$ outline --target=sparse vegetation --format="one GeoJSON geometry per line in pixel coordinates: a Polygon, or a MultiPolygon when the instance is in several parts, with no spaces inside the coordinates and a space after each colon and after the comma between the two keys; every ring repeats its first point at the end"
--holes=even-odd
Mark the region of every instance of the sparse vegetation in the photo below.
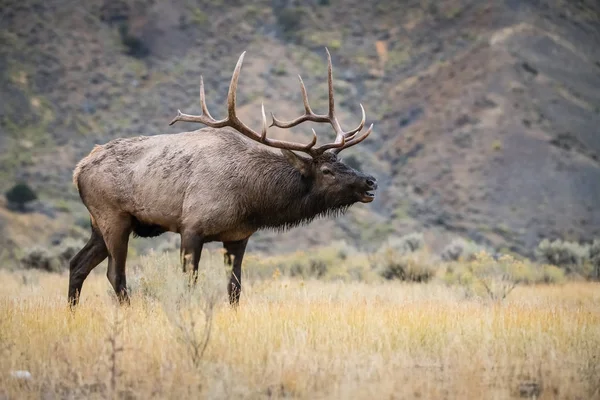
{"type": "Polygon", "coordinates": [[[596,241],[591,245],[581,244],[573,242],[559,240],[551,241],[545,238],[538,246],[536,250],[536,256],[541,262],[557,266],[564,270],[566,274],[573,275],[589,279],[597,276],[595,271],[594,262],[597,265],[598,242],[596,241]]]}
{"type": "Polygon", "coordinates": [[[297,38],[297,31],[301,28],[303,19],[305,15],[306,11],[301,7],[291,7],[287,8],[283,8],[276,13],[277,19],[282,31],[283,35],[286,40],[292,40],[297,38]]]}
{"type": "Polygon", "coordinates": [[[55,255],[46,248],[37,246],[29,249],[25,249],[23,255],[20,260],[21,263],[24,268],[41,270],[49,272],[53,272],[58,270],[59,268],[55,255]]]}
{"type": "Polygon", "coordinates": [[[527,260],[519,260],[509,255],[503,255],[496,259],[484,251],[475,254],[468,261],[448,263],[443,278],[446,283],[462,287],[467,297],[477,296],[494,300],[504,300],[519,285],[525,285],[539,283],[549,283],[556,284],[564,282],[564,273],[557,268],[547,265],[537,265],[527,260]]]}
{"type": "Polygon", "coordinates": [[[593,269],[593,278],[600,281],[600,239],[595,239],[589,248],[589,256],[593,269]]]}
{"type": "Polygon", "coordinates": [[[124,22],[119,25],[118,29],[121,41],[124,46],[126,50],[126,54],[136,58],[142,58],[146,57],[150,54],[150,50],[140,37],[135,35],[130,32],[128,23],[124,22]]]}
{"type": "Polygon", "coordinates": [[[0,395],[10,398],[48,397],[235,398],[255,393],[257,397],[326,398],[386,398],[390,396],[436,398],[443,392],[450,398],[477,398],[492,395],[511,399],[532,386],[541,397],[549,395],[553,398],[593,398],[598,389],[600,335],[598,310],[600,299],[595,283],[566,283],[563,287],[518,285],[500,304],[464,297],[463,289],[431,280],[427,285],[412,283],[338,283],[276,276],[250,281],[243,293],[241,307],[236,311],[229,307],[223,290],[227,278],[217,253],[210,262],[204,262],[200,270],[214,275],[207,278],[217,289],[210,322],[205,322],[203,292],[188,292],[188,277],[181,274],[176,255],[148,256],[135,262],[131,307],[120,308],[118,320],[113,318],[114,299],[103,271],[92,274],[85,287],[81,305],[73,315],[65,306],[65,275],[30,272],[27,281],[18,274],[0,271],[0,333],[3,355],[0,359],[0,371],[27,370],[32,376],[26,383],[6,373],[0,374],[0,395]],[[177,327],[178,317],[183,315],[184,331],[177,327]],[[144,290],[136,290],[142,278],[147,279],[144,290]],[[204,334],[210,325],[213,334],[204,334]]]}
{"type": "Polygon", "coordinates": [[[86,244],[80,240],[68,237],[62,241],[56,246],[50,247],[46,247],[39,245],[24,250],[20,260],[21,264],[24,268],[41,270],[49,272],[58,272],[67,268],[69,262],[82,247],[86,244]]]}
{"type": "Polygon", "coordinates": [[[466,239],[458,238],[449,243],[442,251],[440,257],[445,261],[466,261],[473,260],[476,254],[482,251],[486,251],[489,252],[489,250],[482,246],[470,241],[464,240],[466,239]]]}
{"type": "Polygon", "coordinates": [[[372,267],[383,277],[388,280],[397,280],[413,282],[428,282],[435,274],[435,269],[429,255],[424,249],[424,242],[423,235],[419,233],[413,233],[398,237],[393,237],[381,246],[375,254],[371,256],[372,267]]]}

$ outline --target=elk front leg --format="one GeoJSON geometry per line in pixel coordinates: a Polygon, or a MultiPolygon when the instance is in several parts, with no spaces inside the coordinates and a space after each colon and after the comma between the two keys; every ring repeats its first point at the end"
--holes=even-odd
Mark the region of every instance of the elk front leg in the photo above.
{"type": "Polygon", "coordinates": [[[197,278],[200,259],[203,246],[203,240],[202,236],[194,232],[184,232],[181,236],[181,246],[180,253],[183,272],[187,272],[188,265],[192,265],[193,277],[193,283],[197,283],[197,278]]]}
{"type": "Polygon", "coordinates": [[[104,236],[109,255],[107,277],[113,288],[118,298],[120,304],[130,304],[126,283],[126,262],[128,247],[129,236],[131,232],[131,226],[128,218],[124,218],[115,221],[110,225],[110,229],[106,229],[104,236]]]}
{"type": "Polygon", "coordinates": [[[241,270],[242,262],[248,240],[248,238],[240,241],[222,242],[226,251],[225,258],[226,264],[232,267],[231,275],[228,287],[228,292],[230,304],[235,307],[238,305],[242,287],[241,280],[241,270]]]}

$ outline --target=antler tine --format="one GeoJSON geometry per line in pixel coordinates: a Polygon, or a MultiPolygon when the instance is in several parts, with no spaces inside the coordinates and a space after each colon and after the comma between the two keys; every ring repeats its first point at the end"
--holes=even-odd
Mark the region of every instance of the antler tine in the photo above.
{"type": "Polygon", "coordinates": [[[341,127],[335,115],[334,87],[333,86],[333,71],[331,55],[327,47],[325,49],[327,54],[328,66],[328,119],[333,128],[336,133],[336,137],[335,142],[323,145],[313,150],[316,152],[323,152],[329,149],[342,148],[346,143],[345,139],[348,137],[352,137],[359,131],[354,131],[344,132],[341,127]]]}
{"type": "MultiPolygon", "coordinates": [[[[336,142],[325,144],[313,150],[317,153],[321,153],[327,150],[332,149],[342,149],[346,143],[346,138],[342,135],[341,135],[337,137],[341,138],[340,139],[340,143],[339,141],[338,143],[336,138],[336,142]]],[[[313,131],[314,133],[314,128],[313,131]]]]}
{"type": "Polygon", "coordinates": [[[306,121],[319,122],[329,122],[329,118],[328,115],[323,115],[315,114],[312,110],[309,103],[307,91],[301,76],[299,74],[298,76],[305,110],[305,114],[291,121],[287,122],[282,121],[276,118],[272,112],[271,114],[272,120],[271,127],[274,126],[285,129],[293,127],[301,123],[306,121]]]}
{"type": "Polygon", "coordinates": [[[229,120],[234,121],[238,120],[235,110],[237,94],[237,87],[242,66],[244,57],[246,52],[245,51],[240,55],[235,68],[232,77],[228,93],[227,104],[228,102],[228,116],[229,120]]]}
{"type": "Polygon", "coordinates": [[[171,125],[179,121],[186,122],[197,122],[202,123],[210,127],[216,128],[220,128],[226,126],[228,122],[228,119],[216,120],[213,118],[208,110],[206,102],[203,78],[201,75],[200,80],[200,99],[202,114],[198,116],[185,114],[178,110],[178,115],[168,124],[171,125]]]}
{"type": "Polygon", "coordinates": [[[344,135],[346,140],[351,139],[360,131],[362,130],[365,124],[366,120],[366,114],[364,108],[361,103],[360,105],[362,116],[361,121],[358,126],[354,129],[350,131],[349,131],[344,135]]]}
{"type": "Polygon", "coordinates": [[[236,95],[237,85],[242,64],[246,52],[244,51],[240,56],[235,67],[228,93],[228,117],[221,120],[215,120],[211,115],[207,108],[203,77],[200,78],[200,99],[202,114],[198,116],[185,114],[178,110],[178,115],[173,119],[169,125],[172,125],[178,121],[187,122],[198,122],[214,128],[221,128],[226,126],[230,126],[232,121],[238,121],[235,111],[236,95]]]}
{"type": "Polygon", "coordinates": [[[228,120],[227,118],[219,120],[214,119],[208,110],[208,108],[206,105],[206,96],[204,93],[204,79],[200,75],[200,106],[202,110],[202,114],[198,115],[193,115],[183,114],[181,110],[177,110],[177,115],[168,125],[172,125],[176,122],[182,121],[183,122],[198,122],[202,123],[207,126],[214,128],[222,128],[225,126],[227,126],[228,120]]]}
{"type": "MultiPolygon", "coordinates": [[[[277,119],[273,113],[271,113],[272,121],[270,126],[275,126],[281,128],[291,128],[303,122],[308,121],[320,123],[329,123],[333,128],[336,134],[336,138],[334,142],[312,149],[311,153],[314,155],[320,154],[327,150],[332,149],[344,148],[349,142],[354,140],[356,135],[363,129],[366,121],[366,114],[363,106],[360,104],[362,117],[359,125],[355,128],[346,132],[342,129],[340,124],[335,115],[335,107],[332,60],[329,50],[325,48],[327,56],[328,68],[328,110],[327,114],[315,114],[312,110],[309,103],[307,91],[301,76],[298,75],[304,108],[304,114],[291,121],[284,121],[277,119]]],[[[365,139],[361,136],[361,141],[365,139]]]]}
{"type": "Polygon", "coordinates": [[[345,149],[355,145],[361,142],[367,138],[372,132],[373,126],[373,122],[365,133],[348,141],[343,145],[339,147],[335,147],[332,151],[336,154],[345,149]]]}
{"type": "Polygon", "coordinates": [[[299,82],[301,87],[301,91],[303,99],[303,102],[305,109],[306,114],[313,114],[313,112],[309,104],[307,91],[303,81],[301,75],[298,75],[299,82]]]}
{"type": "Polygon", "coordinates": [[[325,49],[327,54],[328,64],[328,84],[329,104],[329,108],[328,115],[331,119],[335,119],[335,109],[334,98],[333,81],[332,62],[330,53],[327,47],[325,49]]]}
{"type": "Polygon", "coordinates": [[[200,99],[202,114],[207,116],[208,118],[213,119],[214,119],[209,112],[207,107],[205,93],[203,78],[201,74],[200,81],[200,99]]]}
{"type": "Polygon", "coordinates": [[[267,131],[268,129],[266,116],[265,112],[264,103],[261,103],[262,124],[261,140],[264,141],[266,138],[267,131]]]}

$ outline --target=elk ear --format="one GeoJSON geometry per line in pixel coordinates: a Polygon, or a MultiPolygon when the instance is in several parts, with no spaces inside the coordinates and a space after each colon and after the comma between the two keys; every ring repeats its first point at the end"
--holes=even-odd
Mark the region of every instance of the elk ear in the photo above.
{"type": "Polygon", "coordinates": [[[311,167],[312,160],[298,155],[292,151],[285,149],[281,149],[282,154],[285,156],[288,163],[300,172],[304,176],[310,175],[311,167]]]}

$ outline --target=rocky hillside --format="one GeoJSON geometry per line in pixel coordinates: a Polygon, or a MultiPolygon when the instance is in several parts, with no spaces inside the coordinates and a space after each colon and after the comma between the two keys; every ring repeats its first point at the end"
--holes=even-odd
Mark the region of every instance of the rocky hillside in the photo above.
{"type": "MultiPolygon", "coordinates": [[[[259,126],[260,103],[283,118],[291,118],[303,111],[296,76],[303,75],[315,110],[326,108],[326,45],[333,55],[335,87],[342,123],[348,127],[359,121],[359,101],[376,129],[367,141],[347,152],[347,158],[378,177],[382,185],[375,203],[356,206],[341,219],[320,221],[284,234],[260,233],[250,246],[263,251],[287,250],[342,238],[362,247],[379,243],[390,234],[418,230],[429,233],[435,246],[452,234],[526,254],[544,237],[586,241],[600,234],[600,35],[600,3],[594,0],[500,1],[487,3],[473,0],[362,2],[355,0],[272,1],[126,0],[2,0],[0,15],[0,190],[5,191],[18,181],[27,181],[41,197],[31,214],[16,214],[0,203],[0,245],[5,252],[67,236],[87,236],[87,215],[70,181],[75,163],[95,145],[116,137],[172,133],[199,127],[192,124],[168,125],[179,107],[187,113],[199,113],[198,82],[203,74],[212,115],[224,116],[226,91],[235,62],[242,51],[247,51],[238,94],[241,114],[250,125],[259,126]]],[[[273,137],[304,139],[309,131],[307,126],[288,131],[273,131],[273,137]]],[[[318,126],[319,135],[332,134],[318,126]]]]}

